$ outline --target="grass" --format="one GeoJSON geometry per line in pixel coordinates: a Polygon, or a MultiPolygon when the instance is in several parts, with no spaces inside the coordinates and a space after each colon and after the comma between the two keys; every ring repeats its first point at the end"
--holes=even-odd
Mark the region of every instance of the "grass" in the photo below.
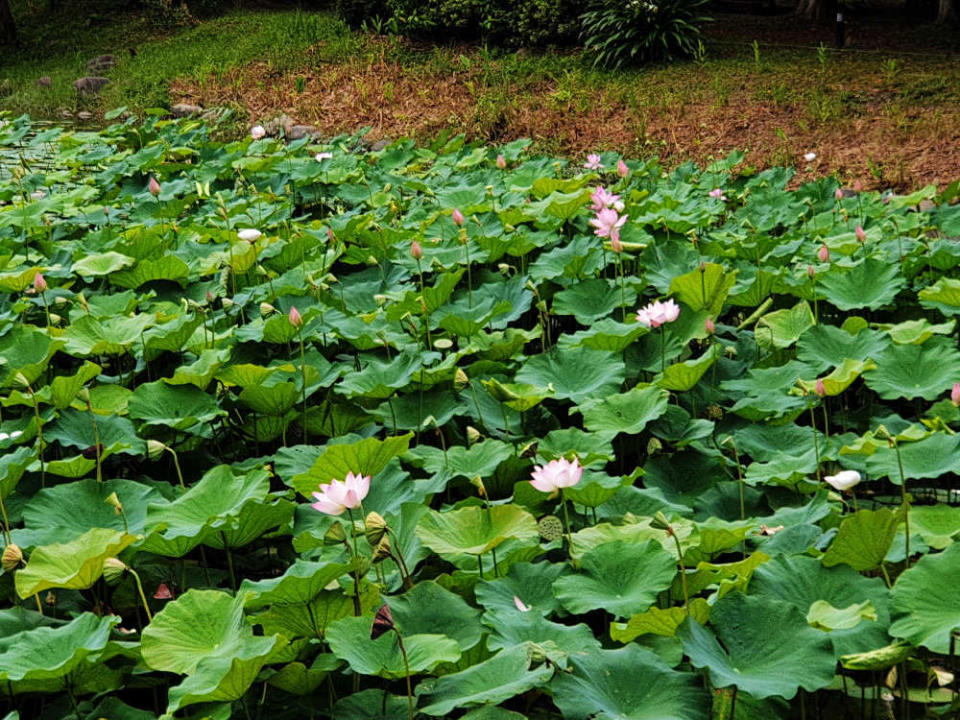
{"type": "Polygon", "coordinates": [[[816,36],[797,32],[791,20],[723,17],[711,28],[706,57],[702,61],[616,72],[594,69],[580,52],[497,52],[480,47],[421,45],[398,38],[353,33],[329,13],[242,11],[176,30],[157,28],[138,16],[120,16],[102,27],[81,29],[74,44],[54,40],[41,59],[34,51],[1,60],[0,83],[8,77],[14,90],[0,108],[54,118],[65,110],[166,107],[177,102],[235,109],[240,125],[265,120],[284,112],[331,135],[370,127],[370,139],[410,136],[425,139],[450,129],[491,143],[530,136],[545,153],[574,155],[609,147],[645,157],[655,153],[675,165],[690,160],[705,162],[743,148],[756,165],[797,164],[805,152],[816,151],[819,159],[803,169],[799,180],[832,171],[870,187],[950,183],[960,165],[960,68],[953,54],[957,40],[920,28],[909,31],[874,29],[868,35],[878,48],[836,52],[814,43],[816,36]],[[103,51],[122,56],[99,100],[78,100],[72,86],[87,60],[103,51]],[[790,46],[768,45],[767,37],[787,37],[790,46]],[[37,87],[37,77],[51,75],[53,88],[37,87]],[[133,43],[137,55],[120,52],[133,43]],[[925,41],[927,53],[914,52],[925,41]]]}

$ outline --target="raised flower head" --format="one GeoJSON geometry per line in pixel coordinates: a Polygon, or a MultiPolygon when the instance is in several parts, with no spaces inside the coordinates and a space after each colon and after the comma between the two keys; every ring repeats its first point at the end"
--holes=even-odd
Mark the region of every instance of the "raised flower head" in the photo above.
{"type": "Polygon", "coordinates": [[[845,470],[837,473],[837,474],[823,477],[824,481],[840,492],[849,490],[858,484],[862,478],[859,472],[852,470],[845,470]]]}
{"type": "Polygon", "coordinates": [[[604,168],[603,164],[601,162],[601,157],[597,154],[589,154],[586,161],[583,166],[585,169],[592,170],[600,170],[604,168]]]}
{"type": "Polygon", "coordinates": [[[663,302],[655,301],[642,308],[637,314],[637,319],[639,323],[647,327],[655,328],[667,323],[675,321],[679,315],[680,307],[671,298],[663,302]]]}
{"type": "Polygon", "coordinates": [[[599,211],[605,208],[614,207],[620,200],[620,196],[609,192],[603,186],[597,186],[591,195],[591,202],[592,200],[591,210],[595,211],[599,211]]]}
{"type": "Polygon", "coordinates": [[[318,485],[320,492],[314,492],[313,496],[316,502],[311,505],[315,509],[326,514],[336,516],[341,515],[344,511],[358,508],[368,492],[371,480],[371,476],[364,476],[350,472],[343,481],[332,479],[330,483],[318,485]]]}
{"type": "Polygon", "coordinates": [[[536,466],[532,474],[531,486],[540,491],[551,493],[560,489],[574,486],[580,481],[583,469],[576,458],[571,462],[561,457],[548,463],[544,466],[536,466]]]}
{"type": "Polygon", "coordinates": [[[590,221],[590,224],[595,227],[595,235],[602,237],[608,237],[612,239],[619,239],[620,228],[624,225],[629,215],[620,216],[615,209],[607,208],[598,211],[596,217],[590,221]]]}

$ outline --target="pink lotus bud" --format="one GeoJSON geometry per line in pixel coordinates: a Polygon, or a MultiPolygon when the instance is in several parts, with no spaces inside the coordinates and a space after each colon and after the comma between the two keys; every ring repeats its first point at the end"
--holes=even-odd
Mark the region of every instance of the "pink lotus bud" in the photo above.
{"type": "Polygon", "coordinates": [[[41,273],[37,272],[34,277],[33,284],[34,290],[38,293],[42,293],[48,289],[48,285],[45,279],[41,273]]]}
{"type": "Polygon", "coordinates": [[[617,164],[617,174],[622,178],[628,177],[630,171],[625,162],[621,158],[617,164]]]}
{"type": "Polygon", "coordinates": [[[418,241],[414,240],[411,244],[410,249],[410,253],[412,257],[416,260],[420,260],[423,256],[423,251],[421,246],[418,241]]]}
{"type": "Polygon", "coordinates": [[[837,188],[835,192],[835,198],[837,201],[841,201],[844,197],[842,189],[838,188],[837,188]]]}
{"type": "Polygon", "coordinates": [[[292,325],[297,328],[301,327],[303,323],[302,317],[298,310],[292,305],[289,312],[289,320],[292,325]]]}
{"type": "Polygon", "coordinates": [[[458,226],[462,226],[465,222],[465,218],[459,209],[454,209],[451,216],[453,223],[458,226]]]}
{"type": "Polygon", "coordinates": [[[611,248],[612,252],[616,254],[620,254],[623,250],[623,246],[621,241],[620,241],[619,237],[615,237],[611,236],[611,248]]]}
{"type": "Polygon", "coordinates": [[[817,257],[821,262],[825,262],[829,261],[830,254],[827,246],[824,243],[818,251],[817,257]]]}
{"type": "Polygon", "coordinates": [[[705,321],[705,329],[708,335],[714,335],[716,330],[715,324],[709,316],[705,321]]]}
{"type": "Polygon", "coordinates": [[[336,237],[331,228],[327,227],[326,231],[328,239],[331,243],[335,241],[336,237]]]}
{"type": "Polygon", "coordinates": [[[165,600],[169,600],[174,598],[173,593],[165,583],[161,582],[158,586],[154,595],[154,599],[165,600]]]}
{"type": "Polygon", "coordinates": [[[826,395],[826,391],[825,386],[823,380],[818,378],[815,385],[815,392],[817,396],[822,398],[826,395]]]}
{"type": "Polygon", "coordinates": [[[505,169],[507,166],[506,160],[502,154],[499,154],[496,159],[496,166],[500,169],[505,169]]]}
{"type": "Polygon", "coordinates": [[[861,243],[864,243],[866,240],[866,235],[864,230],[861,225],[857,225],[855,232],[856,239],[861,243]]]}
{"type": "Polygon", "coordinates": [[[157,196],[161,193],[161,186],[155,178],[151,176],[148,183],[148,190],[152,195],[157,196]]]}
{"type": "Polygon", "coordinates": [[[211,292],[208,289],[206,292],[206,299],[207,303],[211,303],[214,301],[214,297],[211,292]]]}
{"type": "Polygon", "coordinates": [[[954,406],[960,406],[960,383],[954,383],[950,395],[951,401],[954,406]]]}
{"type": "Polygon", "coordinates": [[[858,193],[862,192],[863,188],[862,183],[858,178],[854,183],[854,190],[858,193]]]}
{"type": "Polygon", "coordinates": [[[808,277],[812,279],[815,277],[816,271],[813,265],[808,265],[807,271],[808,277]]]}

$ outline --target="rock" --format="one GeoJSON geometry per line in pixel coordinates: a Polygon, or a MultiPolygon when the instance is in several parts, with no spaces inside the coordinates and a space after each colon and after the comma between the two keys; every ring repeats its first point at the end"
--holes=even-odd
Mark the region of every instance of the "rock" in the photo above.
{"type": "Polygon", "coordinates": [[[78,93],[92,95],[98,94],[103,87],[110,83],[109,78],[94,76],[87,76],[78,79],[73,84],[78,93]]]}
{"type": "Polygon", "coordinates": [[[314,126],[308,125],[293,125],[285,133],[287,139],[293,141],[299,140],[313,135],[317,130],[314,126]]]}
{"type": "Polygon", "coordinates": [[[844,198],[850,198],[855,197],[859,194],[856,191],[850,188],[841,188],[841,193],[844,198]]]}
{"type": "Polygon", "coordinates": [[[116,64],[116,56],[108,54],[99,56],[87,62],[86,67],[89,72],[94,73],[100,73],[113,68],[116,64]]]}
{"type": "Polygon", "coordinates": [[[283,113],[273,119],[263,124],[263,127],[266,131],[267,135],[275,136],[280,134],[281,131],[288,132],[295,125],[294,120],[287,115],[283,113]]]}
{"type": "Polygon", "coordinates": [[[172,106],[170,110],[174,116],[179,118],[195,116],[199,115],[203,113],[203,108],[197,105],[185,103],[179,103],[172,106]]]}
{"type": "Polygon", "coordinates": [[[79,111],[76,116],[78,120],[86,122],[93,119],[93,113],[86,111],[79,111]]]}
{"type": "Polygon", "coordinates": [[[43,87],[52,87],[52,79],[48,76],[41,76],[37,81],[37,85],[43,87]]]}
{"type": "Polygon", "coordinates": [[[372,152],[376,152],[384,149],[390,145],[391,141],[387,139],[381,139],[372,144],[370,148],[372,152]]]}
{"type": "Polygon", "coordinates": [[[60,112],[60,117],[64,119],[71,119],[73,118],[73,114],[68,110],[65,109],[60,112]]]}
{"type": "Polygon", "coordinates": [[[923,199],[919,204],[919,210],[922,212],[928,212],[936,207],[936,203],[929,199],[923,199]]]}

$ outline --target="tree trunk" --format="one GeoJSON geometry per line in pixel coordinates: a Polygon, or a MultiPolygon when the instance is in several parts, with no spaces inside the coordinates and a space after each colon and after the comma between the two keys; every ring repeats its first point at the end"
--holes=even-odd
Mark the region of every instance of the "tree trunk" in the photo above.
{"type": "Polygon", "coordinates": [[[956,20],[955,0],[940,0],[936,23],[943,24],[956,20]]]}
{"type": "Polygon", "coordinates": [[[0,45],[14,45],[17,41],[17,37],[16,28],[9,4],[9,0],[0,0],[0,45]]]}

